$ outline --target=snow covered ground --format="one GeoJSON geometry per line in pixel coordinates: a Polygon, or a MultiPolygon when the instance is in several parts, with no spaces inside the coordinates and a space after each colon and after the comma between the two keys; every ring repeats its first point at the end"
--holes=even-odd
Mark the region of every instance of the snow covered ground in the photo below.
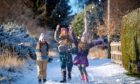
{"type": "MultiPolygon", "coordinates": [[[[66,81],[68,82],[64,84],[140,84],[140,79],[132,77],[125,75],[126,72],[122,66],[112,63],[110,59],[89,59],[89,63],[90,65],[91,66],[87,67],[87,70],[89,78],[89,83],[85,83],[81,82],[79,72],[77,67],[75,66],[73,66],[72,75],[72,80],[70,81],[66,81]]],[[[17,70],[0,69],[0,84],[38,84],[37,77],[36,63],[32,60],[28,60],[27,64],[24,67],[16,69],[17,70]],[[3,80],[5,81],[2,81],[3,80]]],[[[36,41],[32,38],[25,38],[27,34],[27,31],[23,30],[25,29],[21,27],[21,28],[18,28],[19,26],[12,25],[12,27],[8,25],[5,25],[3,28],[8,28],[8,30],[3,33],[3,31],[1,26],[0,28],[1,38],[5,39],[4,40],[0,39],[3,41],[7,40],[9,38],[8,42],[11,43],[18,44],[22,42],[28,43],[26,42],[33,43],[33,45],[36,41]],[[19,32],[19,30],[20,29],[20,31],[24,31],[23,33],[19,32]],[[22,35],[23,38],[21,38],[22,35]],[[10,30],[10,34],[9,32],[10,30]],[[4,37],[5,36],[7,37],[4,37]],[[19,38],[20,37],[20,40],[19,38]]],[[[47,69],[47,82],[44,84],[60,84],[59,82],[62,78],[61,74],[60,63],[59,59],[56,56],[50,64],[49,62],[47,69]]],[[[18,50],[23,50],[21,51],[25,56],[25,52],[27,53],[26,49],[19,49],[18,47],[18,50]]],[[[19,45],[18,46],[19,48],[19,45]]]]}
{"type": "MultiPolygon", "coordinates": [[[[87,83],[85,83],[81,82],[79,72],[77,67],[75,66],[73,66],[72,75],[72,80],[64,84],[140,84],[140,79],[132,77],[130,77],[125,74],[126,72],[122,66],[112,63],[110,59],[89,59],[89,67],[87,67],[87,70],[89,78],[89,82],[87,83]]],[[[27,64],[23,67],[15,70],[14,69],[9,71],[8,69],[0,69],[0,84],[38,84],[37,77],[37,72],[36,65],[35,61],[31,60],[28,60],[27,64]]],[[[26,38],[24,37],[28,37],[27,33],[22,27],[18,28],[19,26],[12,25],[12,26],[5,25],[4,28],[10,29],[10,34],[8,29],[4,34],[3,31],[1,27],[0,26],[1,38],[5,38],[6,37],[4,36],[9,37],[8,43],[9,42],[17,44],[21,42],[23,42],[27,43],[27,42],[35,44],[33,43],[37,42],[33,40],[35,39],[29,37],[30,38],[26,38]],[[14,36],[12,40],[10,35],[14,36]],[[20,32],[18,31],[23,31],[24,30],[24,32],[20,32]],[[22,35],[23,38],[21,38],[22,35]],[[8,35],[7,33],[8,30],[8,35]],[[19,38],[20,37],[20,40],[19,38]]],[[[56,56],[50,64],[49,62],[47,69],[47,82],[44,84],[60,84],[59,82],[62,78],[61,74],[60,63],[59,59],[56,56]]],[[[19,49],[17,50],[22,50],[23,53],[23,49],[19,49]]],[[[25,49],[24,56],[26,51],[25,49]]]]}
{"type": "MultiPolygon", "coordinates": [[[[122,66],[112,63],[111,60],[107,59],[95,59],[93,60],[89,60],[90,65],[87,69],[87,70],[89,77],[90,82],[88,83],[84,83],[80,81],[79,72],[76,66],[73,67],[72,76],[72,80],[64,84],[140,84],[140,80],[136,78],[125,75],[125,71],[126,72],[122,66]]],[[[31,61],[30,61],[24,69],[22,75],[23,73],[23,77],[22,77],[17,81],[10,84],[38,84],[37,79],[37,73],[36,66],[35,62],[31,61]]],[[[58,82],[61,80],[61,77],[60,62],[58,58],[53,58],[55,59],[51,62],[53,63],[49,63],[47,69],[47,82],[44,84],[62,84],[58,82]]]]}

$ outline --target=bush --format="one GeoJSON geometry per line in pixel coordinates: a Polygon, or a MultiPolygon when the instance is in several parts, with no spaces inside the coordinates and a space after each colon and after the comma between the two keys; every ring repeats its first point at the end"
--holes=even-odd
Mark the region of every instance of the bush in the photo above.
{"type": "Polygon", "coordinates": [[[129,71],[129,73],[136,74],[140,74],[140,22],[139,24],[140,20],[140,8],[136,10],[135,10],[132,12],[123,17],[122,28],[121,32],[121,36],[122,52],[122,58],[123,64],[125,68],[125,69],[129,71]]]}
{"type": "Polygon", "coordinates": [[[15,68],[19,67],[23,67],[21,66],[25,64],[25,59],[19,58],[19,56],[15,53],[11,53],[10,51],[6,50],[5,51],[0,53],[0,61],[1,59],[0,64],[0,68],[3,67],[8,68],[12,68],[16,67],[15,68]]]}
{"type": "Polygon", "coordinates": [[[10,51],[8,52],[15,53],[18,55],[15,55],[19,57],[17,58],[26,59],[30,56],[31,58],[35,59],[35,51],[34,46],[36,45],[36,41],[35,38],[31,37],[26,29],[23,25],[21,26],[14,23],[7,23],[9,24],[4,24],[1,26],[0,27],[0,55],[3,51],[8,50],[10,51]]]}

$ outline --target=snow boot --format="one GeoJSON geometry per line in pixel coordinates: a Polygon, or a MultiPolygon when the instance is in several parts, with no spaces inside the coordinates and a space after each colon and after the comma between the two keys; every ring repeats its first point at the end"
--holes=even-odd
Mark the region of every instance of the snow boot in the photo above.
{"type": "Polygon", "coordinates": [[[71,80],[71,72],[68,72],[68,80],[71,80]]]}
{"type": "Polygon", "coordinates": [[[44,79],[43,78],[43,82],[46,82],[48,80],[44,79]]]}
{"type": "Polygon", "coordinates": [[[38,82],[41,83],[41,79],[38,79],[38,82]]]}
{"type": "Polygon", "coordinates": [[[65,83],[66,81],[66,71],[62,71],[62,73],[63,79],[59,82],[61,83],[65,83]]]}
{"type": "Polygon", "coordinates": [[[83,80],[84,82],[88,82],[88,78],[87,75],[83,74],[83,80]]]}
{"type": "Polygon", "coordinates": [[[84,74],[81,75],[81,80],[84,81],[84,74]]]}

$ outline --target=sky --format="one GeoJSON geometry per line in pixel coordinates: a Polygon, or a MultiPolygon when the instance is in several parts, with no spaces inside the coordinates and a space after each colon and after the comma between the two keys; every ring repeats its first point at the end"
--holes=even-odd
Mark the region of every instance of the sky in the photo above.
{"type": "MultiPolygon", "coordinates": [[[[80,12],[83,6],[84,6],[84,2],[85,3],[89,0],[69,0],[69,4],[72,8],[71,7],[72,13],[73,14],[80,12]]],[[[99,1],[103,1],[101,0],[92,0],[97,3],[99,1]]]]}
{"type": "Polygon", "coordinates": [[[72,8],[71,11],[72,9],[72,14],[74,14],[80,12],[82,8],[78,6],[83,6],[85,1],[87,0],[70,0],[69,4],[72,8]],[[81,2],[78,2],[79,1],[81,2]]]}

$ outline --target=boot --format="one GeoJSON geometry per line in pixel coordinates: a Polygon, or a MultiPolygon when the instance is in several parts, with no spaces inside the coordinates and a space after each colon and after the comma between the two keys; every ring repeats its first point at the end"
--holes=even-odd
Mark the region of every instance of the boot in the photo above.
{"type": "Polygon", "coordinates": [[[38,82],[41,83],[41,79],[38,79],[38,82]]]}
{"type": "Polygon", "coordinates": [[[88,82],[88,78],[86,74],[83,74],[83,78],[84,80],[82,81],[87,82],[88,82]]]}
{"type": "Polygon", "coordinates": [[[68,80],[71,80],[71,72],[68,72],[68,80]]]}
{"type": "Polygon", "coordinates": [[[84,74],[81,74],[81,80],[84,81],[84,74]]]}
{"type": "Polygon", "coordinates": [[[48,80],[44,79],[43,78],[43,82],[46,82],[48,80]]]}
{"type": "Polygon", "coordinates": [[[66,71],[62,71],[62,73],[63,79],[59,82],[61,83],[65,83],[66,81],[66,71]]]}

